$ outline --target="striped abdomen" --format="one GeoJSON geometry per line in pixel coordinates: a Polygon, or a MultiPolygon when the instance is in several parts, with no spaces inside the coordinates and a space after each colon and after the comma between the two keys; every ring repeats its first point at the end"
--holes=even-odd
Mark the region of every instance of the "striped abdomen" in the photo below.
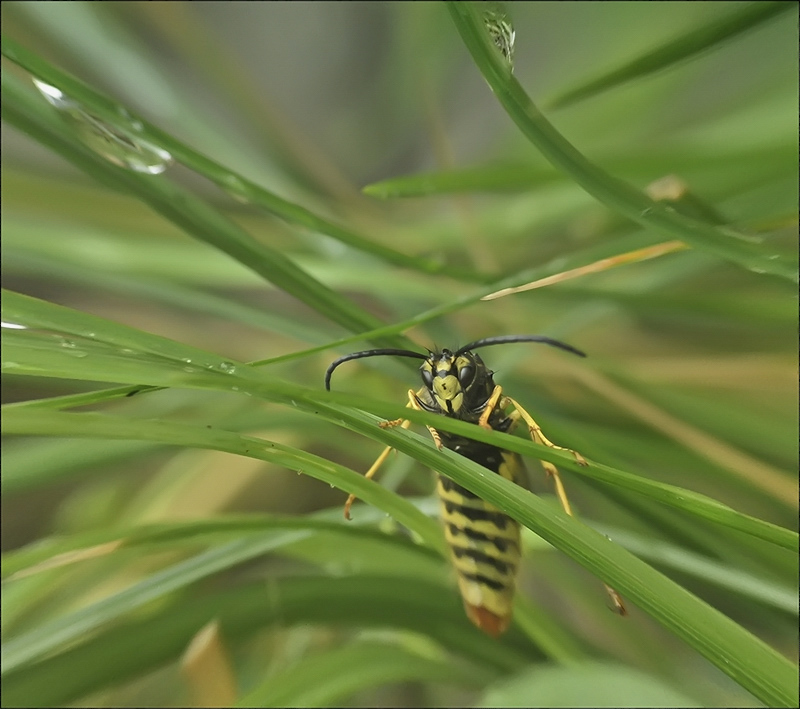
{"type": "MultiPolygon", "coordinates": [[[[520,556],[520,525],[498,509],[447,478],[439,476],[437,486],[446,538],[458,576],[458,583],[468,617],[480,628],[495,637],[506,630],[511,620],[516,574],[520,556]]],[[[516,454],[470,440],[460,439],[456,445],[454,441],[443,440],[447,447],[511,481],[521,485],[523,467],[521,458],[516,454]]]]}

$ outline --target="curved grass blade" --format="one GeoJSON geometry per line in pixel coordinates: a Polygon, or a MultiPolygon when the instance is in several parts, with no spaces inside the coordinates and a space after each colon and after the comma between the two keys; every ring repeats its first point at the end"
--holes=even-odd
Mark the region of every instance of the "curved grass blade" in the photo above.
{"type": "Polygon", "coordinates": [[[550,122],[541,114],[523,88],[498,58],[490,39],[484,29],[474,3],[449,1],[448,6],[453,20],[476,64],[492,90],[511,118],[530,141],[554,166],[570,175],[583,189],[608,207],[644,227],[683,241],[697,249],[709,252],[757,273],[769,273],[798,282],[798,268],[795,260],[758,240],[727,227],[715,227],[705,222],[685,216],[670,206],[650,199],[645,194],[593,164],[560,134],[550,122]]]}

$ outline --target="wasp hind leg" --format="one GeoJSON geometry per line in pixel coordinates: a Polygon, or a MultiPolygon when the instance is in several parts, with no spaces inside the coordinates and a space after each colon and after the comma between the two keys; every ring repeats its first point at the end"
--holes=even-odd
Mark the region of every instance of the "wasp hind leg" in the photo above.
{"type": "MultiPolygon", "coordinates": [[[[382,465],[386,460],[393,449],[391,446],[387,446],[378,457],[366,473],[365,478],[370,479],[374,476],[382,465]]],[[[410,426],[411,422],[406,419],[399,418],[395,420],[380,422],[379,426],[382,428],[389,428],[399,426],[406,429],[410,426]]],[[[350,494],[347,499],[344,506],[344,515],[347,520],[351,520],[350,508],[357,498],[355,494],[350,494]]],[[[417,409],[416,398],[413,390],[409,390],[408,394],[409,402],[406,407],[417,409]]]]}
{"type": "MultiPolygon", "coordinates": [[[[499,385],[489,400],[495,403],[510,403],[515,409],[509,416],[515,422],[521,419],[526,423],[533,441],[554,449],[565,451],[571,453],[579,464],[584,466],[589,465],[583,456],[573,450],[556,445],[546,438],[539,426],[526,410],[519,405],[519,403],[509,397],[504,397],[504,401],[500,401],[499,385]]],[[[567,514],[574,517],[564,486],[557,468],[552,463],[540,460],[541,464],[549,477],[553,479],[557,494],[562,507],[567,514]]],[[[605,589],[611,600],[613,611],[623,616],[627,614],[626,608],[618,592],[610,586],[604,583],[605,589]]],[[[488,419],[488,414],[484,414],[488,419]]]]}

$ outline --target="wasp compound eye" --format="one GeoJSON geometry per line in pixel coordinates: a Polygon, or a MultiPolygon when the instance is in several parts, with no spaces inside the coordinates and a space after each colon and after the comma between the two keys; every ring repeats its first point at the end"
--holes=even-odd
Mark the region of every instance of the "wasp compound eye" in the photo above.
{"type": "Polygon", "coordinates": [[[467,365],[460,368],[458,374],[458,378],[460,383],[463,387],[467,387],[473,380],[475,376],[476,370],[474,365],[467,365]]]}

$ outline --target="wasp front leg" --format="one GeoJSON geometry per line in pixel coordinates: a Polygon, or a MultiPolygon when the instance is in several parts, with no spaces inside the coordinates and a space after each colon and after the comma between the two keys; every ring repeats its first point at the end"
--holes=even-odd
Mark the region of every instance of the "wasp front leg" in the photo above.
{"type": "MultiPolygon", "coordinates": [[[[412,389],[408,391],[408,396],[409,402],[407,405],[408,407],[418,411],[422,411],[426,410],[420,403],[420,394],[427,393],[424,388],[415,393],[412,389]]],[[[442,450],[443,444],[440,435],[435,428],[426,425],[438,450],[442,450]]],[[[383,428],[389,425],[396,425],[396,422],[387,422],[386,424],[382,424],[383,428]]]]}

